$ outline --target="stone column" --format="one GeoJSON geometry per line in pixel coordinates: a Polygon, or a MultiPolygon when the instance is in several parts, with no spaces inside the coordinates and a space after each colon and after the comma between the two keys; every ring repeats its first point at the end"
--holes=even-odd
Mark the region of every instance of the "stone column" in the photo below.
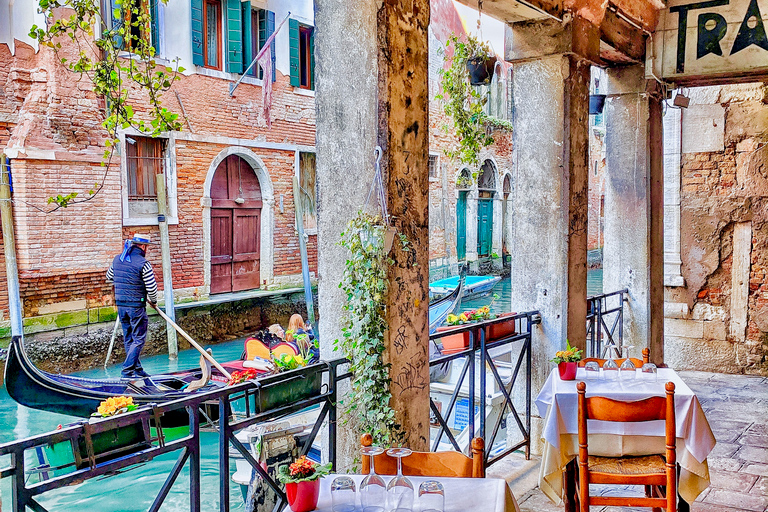
{"type": "MultiPolygon", "coordinates": [[[[565,347],[566,337],[573,345],[584,347],[586,332],[587,191],[588,185],[588,107],[590,63],[577,55],[598,51],[599,35],[576,18],[565,26],[553,21],[515,23],[507,31],[507,59],[514,62],[513,85],[515,106],[513,159],[515,163],[514,183],[509,199],[514,206],[514,212],[509,220],[514,249],[511,253],[512,311],[540,310],[542,324],[534,327],[532,376],[534,389],[540,389],[553,366],[547,361],[565,347]]],[[[534,420],[532,439],[537,439],[541,422],[534,420]]]]}
{"type": "Polygon", "coordinates": [[[633,356],[639,357],[641,349],[649,346],[654,363],[663,362],[663,266],[664,262],[663,239],[663,142],[661,104],[655,88],[655,82],[645,81],[643,65],[608,69],[607,98],[605,109],[606,135],[605,215],[603,270],[603,289],[605,293],[627,288],[629,292],[629,302],[625,304],[624,343],[635,346],[633,356]]]}
{"type": "MultiPolygon", "coordinates": [[[[321,354],[324,359],[334,357],[333,340],[341,338],[340,322],[344,297],[338,286],[343,274],[346,250],[336,244],[346,224],[363,205],[374,175],[374,147],[378,144],[384,149],[383,170],[389,212],[398,231],[406,235],[411,243],[410,251],[402,251],[397,240],[390,256],[396,261],[391,273],[387,320],[390,328],[386,357],[391,366],[393,405],[414,449],[426,450],[428,438],[428,253],[428,57],[427,31],[429,16],[429,0],[411,0],[406,2],[361,0],[351,8],[345,3],[332,0],[315,0],[316,39],[318,230],[318,259],[321,354]]],[[[339,467],[348,467],[358,454],[359,432],[339,422],[339,467]]]]}
{"type": "Polygon", "coordinates": [[[466,209],[466,261],[471,262],[476,262],[478,258],[478,201],[479,193],[475,185],[467,194],[466,209]]]}

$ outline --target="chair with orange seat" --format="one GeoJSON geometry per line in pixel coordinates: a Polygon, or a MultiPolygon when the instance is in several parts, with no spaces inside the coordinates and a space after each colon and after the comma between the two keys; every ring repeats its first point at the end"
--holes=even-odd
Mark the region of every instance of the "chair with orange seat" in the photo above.
{"type": "Polygon", "coordinates": [[[588,512],[590,505],[600,506],[643,507],[664,508],[669,512],[677,512],[676,431],[675,427],[674,383],[669,382],[665,385],[666,397],[653,397],[638,401],[626,402],[595,396],[586,398],[586,382],[577,383],[578,397],[578,438],[579,444],[578,467],[578,494],[581,512],[588,512]],[[666,449],[664,455],[605,457],[588,455],[588,419],[619,422],[646,422],[658,420],[665,420],[665,439],[666,449]],[[628,485],[645,485],[646,495],[631,497],[611,495],[599,496],[589,496],[589,484],[628,485]]]}
{"type": "MultiPolygon", "coordinates": [[[[404,475],[415,476],[484,478],[484,440],[478,437],[473,439],[471,444],[472,454],[471,458],[459,452],[454,451],[436,452],[419,452],[415,451],[410,455],[402,459],[402,470],[404,475]]],[[[375,456],[375,470],[378,475],[397,475],[397,459],[383,453],[375,456]]],[[[364,447],[371,446],[373,441],[371,434],[367,433],[362,435],[361,442],[364,447]]],[[[362,459],[364,475],[370,471],[370,457],[364,455],[362,459]]]]}
{"type": "MultiPolygon", "coordinates": [[[[643,357],[642,360],[635,358],[630,357],[629,359],[632,361],[636,368],[641,368],[644,364],[649,362],[650,353],[649,348],[645,347],[642,352],[643,357]]],[[[589,362],[597,362],[601,368],[608,359],[598,358],[584,358],[578,362],[578,367],[583,367],[589,362]]],[[[615,359],[616,364],[620,366],[624,362],[624,358],[619,359],[615,359]]]]}

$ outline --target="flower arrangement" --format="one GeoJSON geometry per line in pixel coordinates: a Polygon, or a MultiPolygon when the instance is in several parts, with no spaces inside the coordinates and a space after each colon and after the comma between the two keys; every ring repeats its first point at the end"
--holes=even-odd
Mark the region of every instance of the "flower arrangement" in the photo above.
{"type": "Polygon", "coordinates": [[[248,369],[240,371],[235,371],[231,373],[231,377],[227,385],[234,385],[258,378],[260,373],[255,369],[248,369]]]}
{"type": "Polygon", "coordinates": [[[492,300],[488,305],[472,310],[464,312],[458,315],[449,314],[446,319],[446,323],[451,326],[455,326],[487,320],[493,319],[497,318],[498,315],[491,313],[491,307],[495,301],[499,298],[499,294],[494,294],[492,300]]]}
{"type": "Polygon", "coordinates": [[[278,479],[282,484],[293,483],[297,483],[305,481],[313,481],[329,474],[332,467],[331,463],[321,464],[314,462],[306,458],[306,456],[302,456],[290,465],[282,465],[278,471],[278,479]]]}
{"type": "Polygon", "coordinates": [[[276,356],[273,353],[273,362],[278,370],[279,371],[284,371],[293,370],[307,365],[308,360],[303,354],[293,355],[285,353],[282,353],[276,356]]]}
{"type": "Polygon", "coordinates": [[[550,360],[557,364],[564,362],[579,362],[582,358],[582,350],[570,346],[568,340],[566,340],[566,350],[556,352],[556,356],[550,360]]]}
{"type": "Polygon", "coordinates": [[[109,417],[118,414],[135,410],[138,406],[133,403],[133,398],[125,396],[114,396],[116,397],[111,397],[101,402],[97,409],[97,413],[93,416],[109,417]]]}

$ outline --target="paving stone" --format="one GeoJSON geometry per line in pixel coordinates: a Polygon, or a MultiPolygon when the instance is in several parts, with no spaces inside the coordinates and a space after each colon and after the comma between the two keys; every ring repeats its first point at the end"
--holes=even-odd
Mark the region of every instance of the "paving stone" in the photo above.
{"type": "Polygon", "coordinates": [[[554,504],[537,488],[535,490],[521,497],[517,497],[519,507],[521,512],[562,512],[564,506],[560,505],[558,506],[554,504]]]}
{"type": "MultiPolygon", "coordinates": [[[[768,448],[768,435],[759,435],[755,434],[745,433],[740,436],[737,441],[739,444],[753,446],[757,447],[768,448]]],[[[716,438],[719,439],[716,434],[716,438]]]]}
{"type": "Polygon", "coordinates": [[[718,471],[731,472],[738,472],[744,464],[742,461],[734,459],[728,458],[717,458],[710,457],[708,460],[708,464],[710,471],[714,470],[718,471]]]}
{"type": "Polygon", "coordinates": [[[714,504],[696,501],[691,507],[691,512],[743,512],[744,509],[727,507],[719,504],[714,504]]]}
{"type": "Polygon", "coordinates": [[[756,475],[745,473],[739,473],[716,471],[710,471],[711,489],[722,489],[740,492],[747,492],[752,488],[759,477],[756,475]]]}
{"type": "Polygon", "coordinates": [[[737,458],[747,462],[751,462],[768,463],[768,448],[755,447],[751,446],[742,446],[740,450],[738,451],[737,458]]]}
{"type": "Polygon", "coordinates": [[[729,458],[734,456],[734,454],[743,446],[736,444],[732,443],[718,442],[710,453],[708,458],[729,458]]]}
{"type": "Polygon", "coordinates": [[[753,423],[747,430],[748,433],[753,434],[764,435],[768,435],[768,424],[764,423],[753,423]]]}
{"type": "MultiPolygon", "coordinates": [[[[714,428],[711,424],[713,433],[715,436],[717,443],[736,443],[744,435],[742,431],[739,430],[714,428]]],[[[745,443],[739,443],[742,444],[747,444],[745,443]]]]}
{"type": "Polygon", "coordinates": [[[752,494],[739,493],[731,491],[716,489],[712,489],[703,502],[723,506],[729,506],[741,510],[745,510],[759,512],[763,512],[768,506],[768,496],[760,496],[752,494]]]}
{"type": "MultiPolygon", "coordinates": [[[[754,474],[755,475],[768,476],[768,464],[747,464],[740,470],[746,473],[754,474]]],[[[722,460],[727,460],[726,458],[722,460]]]]}
{"type": "Polygon", "coordinates": [[[768,496],[768,477],[761,477],[757,482],[753,488],[751,492],[754,494],[765,496],[768,496]]]}

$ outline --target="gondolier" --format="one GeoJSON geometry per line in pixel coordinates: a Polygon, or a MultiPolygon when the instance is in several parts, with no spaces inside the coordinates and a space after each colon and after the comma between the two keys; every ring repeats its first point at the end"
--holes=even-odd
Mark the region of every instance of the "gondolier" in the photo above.
{"type": "Polygon", "coordinates": [[[145,377],[149,375],[141,367],[140,355],[146,340],[148,321],[146,303],[156,304],[157,298],[157,286],[152,266],[146,258],[147,249],[151,243],[149,236],[135,234],[132,239],[126,240],[122,253],[116,256],[106,274],[107,282],[114,282],[116,304],[118,308],[118,315],[123,329],[126,358],[121,371],[123,378],[145,377]]]}

